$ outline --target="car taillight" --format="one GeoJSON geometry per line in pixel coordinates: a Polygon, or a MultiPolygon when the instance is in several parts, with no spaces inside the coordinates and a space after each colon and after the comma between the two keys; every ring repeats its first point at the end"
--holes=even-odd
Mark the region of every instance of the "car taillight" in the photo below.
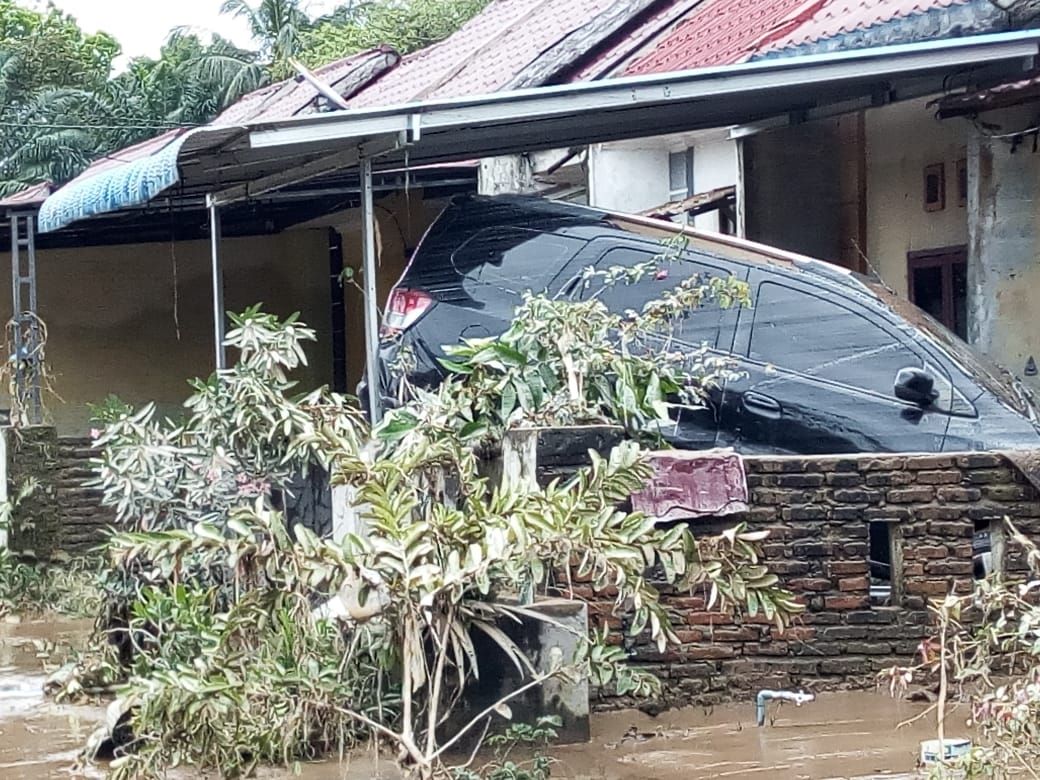
{"type": "Polygon", "coordinates": [[[432,297],[426,293],[418,290],[402,289],[395,289],[391,294],[381,330],[383,336],[394,335],[411,327],[429,308],[433,303],[432,297]]]}

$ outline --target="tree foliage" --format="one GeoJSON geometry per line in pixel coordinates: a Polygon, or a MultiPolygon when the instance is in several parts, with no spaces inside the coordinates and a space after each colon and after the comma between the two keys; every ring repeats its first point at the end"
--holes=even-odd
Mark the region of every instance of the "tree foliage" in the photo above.
{"type": "Polygon", "coordinates": [[[0,0],[0,196],[39,182],[65,183],[101,156],[173,128],[207,123],[244,95],[268,83],[294,75],[292,60],[297,57],[313,68],[375,46],[388,45],[404,54],[445,38],[487,4],[488,0],[390,0],[344,3],[333,13],[315,20],[308,16],[303,0],[224,0],[223,13],[242,18],[250,27],[257,49],[245,50],[218,36],[209,42],[183,29],[173,29],[158,58],[138,57],[116,74],[112,67],[121,50],[118,42],[106,33],[85,34],[72,17],[51,6],[42,11],[24,8],[12,0],[0,0]]]}
{"type": "MultiPolygon", "coordinates": [[[[541,489],[491,477],[481,452],[491,430],[474,427],[456,398],[471,382],[478,394],[500,380],[478,371],[458,375],[435,396],[424,395],[391,414],[375,431],[346,399],[322,390],[295,397],[289,374],[305,361],[304,346],[315,334],[293,318],[283,322],[254,308],[237,317],[227,343],[241,355],[235,367],[196,385],[183,423],[159,420],[152,407],[120,413],[101,439],[100,485],[124,528],[110,540],[112,598],[106,611],[109,636],[122,650],[122,708],[135,739],[113,765],[116,778],[152,777],[179,763],[241,777],[259,763],[288,764],[375,738],[416,777],[444,776],[446,757],[466,734],[478,738],[492,721],[510,720],[510,698],[552,680],[583,678],[621,695],[648,696],[659,691],[658,678],[628,664],[627,654],[606,631],[574,631],[574,649],[541,666],[510,638],[507,627],[521,621],[553,621],[536,608],[542,597],[578,599],[571,579],[587,581],[630,620],[628,632],[663,647],[678,640],[658,585],[704,593],[712,607],[763,612],[783,628],[799,608],[759,560],[757,546],[764,536],[736,527],[717,537],[696,539],[687,525],[667,527],[622,506],[652,475],[640,445],[632,440],[573,475],[541,489]],[[347,509],[357,518],[356,530],[336,539],[320,539],[305,527],[288,528],[277,497],[281,486],[307,465],[320,465],[346,492],[347,509]],[[488,709],[461,717],[459,702],[480,671],[476,636],[487,638],[522,677],[519,687],[488,709]]],[[[567,387],[567,359],[550,363],[553,387],[567,387]]],[[[560,315],[580,304],[539,301],[560,315]]],[[[630,359],[623,353],[604,370],[617,372],[630,359]]],[[[533,327],[521,314],[514,331],[533,327]]],[[[532,406],[533,419],[551,419],[532,406]]],[[[489,776],[510,776],[500,765],[489,776]]]]}
{"type": "Polygon", "coordinates": [[[388,0],[384,2],[359,2],[345,5],[329,16],[319,20],[304,33],[301,57],[305,63],[314,67],[381,45],[387,45],[403,55],[443,40],[487,6],[490,0],[388,0]]]}

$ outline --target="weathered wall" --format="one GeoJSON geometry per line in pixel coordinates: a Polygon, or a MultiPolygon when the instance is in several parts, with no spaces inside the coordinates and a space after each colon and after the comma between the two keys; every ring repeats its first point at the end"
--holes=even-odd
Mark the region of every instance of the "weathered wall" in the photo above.
{"type": "Polygon", "coordinates": [[[823,120],[795,126],[775,129],[749,137],[744,141],[745,205],[746,232],[749,239],[836,263],[842,258],[840,138],[836,120],[823,120]]]}
{"type": "Polygon", "coordinates": [[[939,122],[934,117],[935,109],[927,106],[932,97],[872,109],[866,112],[865,121],[867,182],[866,187],[868,227],[866,252],[871,264],[889,286],[905,298],[908,294],[907,252],[962,245],[968,242],[966,207],[958,205],[956,186],[956,161],[965,157],[968,137],[967,122],[939,122]],[[924,167],[940,162],[946,165],[946,208],[940,211],[929,212],[924,209],[924,167]]]}
{"type": "MultiPolygon", "coordinates": [[[[972,536],[975,522],[1012,517],[1022,531],[1040,539],[1040,500],[1018,470],[1000,455],[975,454],[956,456],[870,456],[822,458],[753,458],[746,461],[752,508],[742,516],[692,521],[696,534],[711,534],[745,520],[751,529],[772,532],[764,546],[765,562],[809,609],[792,628],[782,634],[763,617],[739,619],[720,609],[707,610],[703,596],[664,590],[682,646],[659,653],[644,640],[624,637],[625,618],[612,615],[612,603],[600,601],[587,584],[577,586],[580,594],[594,601],[590,613],[594,625],[606,622],[614,628],[614,640],[631,648],[635,661],[663,677],[669,704],[717,701],[763,687],[807,687],[814,690],[871,684],[877,671],[909,661],[930,629],[925,600],[970,588],[972,580],[972,536]],[[902,555],[902,596],[895,606],[870,606],[868,570],[868,522],[890,522],[902,555]]],[[[1004,563],[1010,569],[1021,568],[1020,550],[1008,550],[1004,563]]],[[[601,706],[617,706],[624,703],[604,695],[601,706]]]]}
{"type": "Polygon", "coordinates": [[[102,494],[100,490],[87,486],[97,477],[91,461],[100,454],[88,437],[59,437],[56,443],[54,485],[62,524],[61,535],[61,549],[70,555],[79,556],[91,553],[104,541],[107,530],[116,524],[115,515],[113,509],[102,506],[102,494]]]}
{"type": "MultiPolygon", "coordinates": [[[[58,399],[50,398],[47,404],[61,432],[84,433],[89,426],[88,402],[97,402],[112,392],[135,404],[156,400],[165,411],[175,412],[188,393],[186,379],[210,374],[213,365],[212,318],[209,248],[205,241],[42,251],[37,255],[39,311],[49,330],[48,358],[58,399]]],[[[261,301],[267,310],[284,316],[300,310],[305,321],[318,332],[318,342],[307,349],[312,364],[298,374],[303,386],[316,386],[330,381],[330,302],[326,232],[317,230],[223,241],[226,307],[234,312],[261,301]]],[[[10,296],[0,296],[0,317],[5,323],[11,316],[10,296]]],[[[0,256],[0,277],[9,278],[9,255],[0,256]]]]}
{"type": "MultiPolygon", "coordinates": [[[[969,200],[968,306],[969,340],[978,348],[1023,378],[1035,390],[1040,390],[1040,379],[1023,375],[1028,359],[1040,360],[1040,330],[1036,326],[1037,292],[1040,288],[1040,232],[1037,228],[1037,199],[1040,194],[1040,154],[1033,151],[1031,137],[1014,147],[1009,139],[993,139],[974,130],[968,150],[969,200]]],[[[999,134],[1035,124],[1035,108],[1024,111],[989,112],[983,118],[999,134]]]]}

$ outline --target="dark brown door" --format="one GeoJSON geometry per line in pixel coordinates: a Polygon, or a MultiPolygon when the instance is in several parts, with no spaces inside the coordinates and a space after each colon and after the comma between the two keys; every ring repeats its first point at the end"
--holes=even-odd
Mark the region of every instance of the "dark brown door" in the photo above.
{"type": "Polygon", "coordinates": [[[910,300],[963,339],[967,340],[967,261],[966,248],[962,246],[908,253],[908,280],[910,300]]]}

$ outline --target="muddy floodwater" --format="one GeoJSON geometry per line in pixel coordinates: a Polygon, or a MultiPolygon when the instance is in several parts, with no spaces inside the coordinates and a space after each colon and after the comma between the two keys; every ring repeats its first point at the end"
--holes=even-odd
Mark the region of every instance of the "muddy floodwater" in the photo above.
{"type": "MultiPolygon", "coordinates": [[[[771,724],[759,729],[755,724],[754,702],[668,712],[655,718],[629,711],[594,716],[592,743],[553,749],[557,763],[552,776],[572,780],[699,780],[709,778],[766,778],[776,780],[848,778],[876,780],[913,777],[920,740],[935,738],[932,717],[897,730],[897,724],[920,713],[924,706],[895,700],[881,694],[861,692],[825,694],[803,707],[770,705],[771,724]]],[[[40,641],[60,646],[84,642],[89,626],[81,623],[0,623],[0,780],[42,780],[46,778],[103,777],[100,771],[72,772],[76,752],[104,715],[102,707],[57,706],[43,697],[42,686],[45,674],[39,658],[40,641]]],[[[304,780],[359,780],[400,778],[391,763],[360,754],[344,765],[330,762],[302,766],[300,777],[304,780]]],[[[292,776],[287,771],[261,771],[260,780],[292,776]]]]}

